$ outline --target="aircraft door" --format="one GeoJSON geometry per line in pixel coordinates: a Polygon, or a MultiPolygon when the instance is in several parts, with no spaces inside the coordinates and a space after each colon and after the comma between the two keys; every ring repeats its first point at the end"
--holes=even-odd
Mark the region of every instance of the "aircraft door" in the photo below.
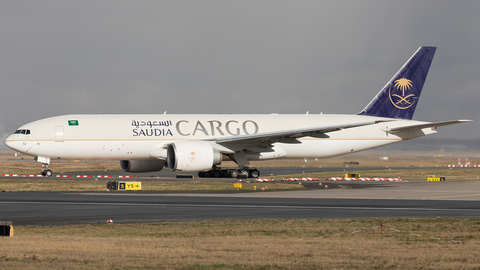
{"type": "Polygon", "coordinates": [[[54,141],[57,142],[64,142],[64,130],[63,126],[55,126],[54,129],[54,141]]]}

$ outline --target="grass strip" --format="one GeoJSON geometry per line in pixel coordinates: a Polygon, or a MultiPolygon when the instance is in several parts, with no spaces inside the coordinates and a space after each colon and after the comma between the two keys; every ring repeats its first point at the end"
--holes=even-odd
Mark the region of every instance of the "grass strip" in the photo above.
{"type": "Polygon", "coordinates": [[[279,219],[257,220],[234,220],[207,222],[180,222],[176,223],[50,226],[35,226],[15,227],[15,236],[0,240],[0,266],[4,269],[90,269],[94,268],[113,269],[382,269],[477,269],[480,264],[480,223],[478,219],[463,220],[438,218],[434,219],[376,219],[310,220],[279,219]],[[463,244],[458,244],[384,230],[381,238],[379,228],[353,234],[345,234],[381,224],[412,233],[459,241],[463,244]],[[311,238],[338,234],[342,236],[306,241],[296,241],[300,238],[311,238]]]}
{"type": "MultiPolygon", "coordinates": [[[[37,179],[33,178],[19,178],[13,179],[0,179],[0,192],[105,192],[108,180],[67,180],[47,179],[41,178],[37,179]]],[[[114,191],[117,192],[178,192],[207,191],[214,192],[237,191],[233,182],[219,182],[193,181],[178,180],[174,181],[142,181],[142,191],[114,191]]],[[[295,190],[304,189],[303,185],[296,185],[285,183],[247,183],[243,182],[241,191],[253,191],[262,192],[262,188],[266,187],[266,190],[295,190]]]]}

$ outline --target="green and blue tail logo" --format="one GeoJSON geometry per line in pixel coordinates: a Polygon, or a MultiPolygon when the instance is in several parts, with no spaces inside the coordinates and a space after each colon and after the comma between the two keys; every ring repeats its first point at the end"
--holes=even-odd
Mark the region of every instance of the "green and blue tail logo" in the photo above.
{"type": "Polygon", "coordinates": [[[436,49],[435,47],[420,47],[415,53],[399,71],[393,77],[375,97],[358,115],[364,115],[393,118],[402,119],[412,119],[416,107],[436,49]]]}

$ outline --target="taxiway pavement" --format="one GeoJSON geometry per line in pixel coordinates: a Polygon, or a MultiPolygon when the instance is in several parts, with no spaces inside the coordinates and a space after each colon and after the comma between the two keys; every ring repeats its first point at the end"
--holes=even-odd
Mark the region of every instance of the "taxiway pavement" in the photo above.
{"type": "Polygon", "coordinates": [[[13,225],[44,225],[89,224],[105,223],[110,218],[116,223],[137,223],[247,219],[290,218],[303,219],[358,218],[389,218],[393,217],[404,218],[412,217],[419,218],[480,218],[480,182],[327,182],[321,183],[332,185],[332,188],[319,187],[317,182],[305,183],[307,189],[298,191],[243,191],[212,193],[200,192],[178,193],[152,192],[119,192],[77,193],[55,193],[7,192],[0,193],[0,220],[13,221],[13,225]]]}

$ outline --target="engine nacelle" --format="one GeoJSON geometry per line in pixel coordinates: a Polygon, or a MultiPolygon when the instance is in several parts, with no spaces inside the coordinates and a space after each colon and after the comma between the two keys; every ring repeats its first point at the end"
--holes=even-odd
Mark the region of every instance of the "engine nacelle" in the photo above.
{"type": "Polygon", "coordinates": [[[206,171],[211,170],[214,165],[219,165],[222,160],[222,154],[208,143],[204,142],[188,141],[182,141],[180,142],[176,142],[169,145],[167,151],[167,160],[169,168],[174,171],[191,172],[206,171]]]}
{"type": "Polygon", "coordinates": [[[165,165],[165,160],[122,160],[120,161],[122,169],[127,172],[148,172],[159,171],[163,169],[165,165]]]}

